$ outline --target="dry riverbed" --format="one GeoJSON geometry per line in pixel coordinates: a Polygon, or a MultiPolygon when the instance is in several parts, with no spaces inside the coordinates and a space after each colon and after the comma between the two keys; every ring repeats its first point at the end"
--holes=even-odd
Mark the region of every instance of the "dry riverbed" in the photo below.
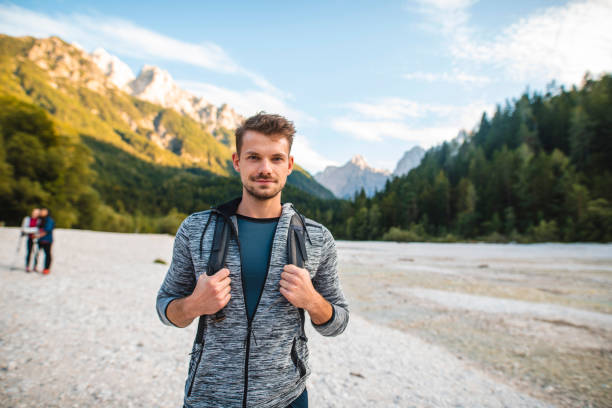
{"type": "Polygon", "coordinates": [[[612,245],[551,244],[527,245],[450,244],[411,244],[339,242],[344,289],[352,301],[353,310],[372,321],[394,327],[440,346],[491,375],[535,397],[563,407],[612,407],[612,271],[612,245]]]}
{"type": "MultiPolygon", "coordinates": [[[[338,242],[341,277],[351,308],[351,320],[346,332],[337,338],[323,338],[309,328],[312,376],[307,384],[312,407],[488,407],[611,406],[612,350],[612,246],[597,245],[510,245],[414,244],[338,242]]],[[[154,262],[157,258],[170,261],[173,237],[158,235],[143,235],[57,230],[54,250],[55,262],[49,277],[10,269],[18,236],[17,229],[0,228],[0,375],[0,407],[180,407],[194,327],[181,330],[161,325],[155,313],[155,296],[168,266],[154,262]]]]}

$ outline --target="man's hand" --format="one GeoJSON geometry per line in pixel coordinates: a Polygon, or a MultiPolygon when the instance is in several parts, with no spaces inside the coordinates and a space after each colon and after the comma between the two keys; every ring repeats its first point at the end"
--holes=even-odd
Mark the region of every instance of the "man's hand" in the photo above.
{"type": "Polygon", "coordinates": [[[328,321],[332,316],[332,306],[313,287],[309,272],[305,269],[292,265],[286,265],[281,273],[280,288],[280,293],[295,307],[307,310],[312,320],[316,324],[322,324],[328,321]]]}
{"type": "Polygon", "coordinates": [[[188,297],[192,307],[192,311],[198,316],[203,315],[210,315],[214,314],[223,308],[229,301],[231,297],[230,291],[231,289],[230,284],[231,280],[229,276],[230,272],[227,268],[223,268],[213,275],[209,276],[205,274],[201,275],[192,294],[188,297]]]}
{"type": "Polygon", "coordinates": [[[168,306],[166,312],[168,319],[178,327],[185,327],[191,323],[195,318],[201,315],[213,315],[227,305],[231,297],[230,290],[231,290],[229,272],[228,268],[223,268],[215,274],[211,276],[203,274],[199,277],[194,290],[191,295],[181,299],[173,300],[168,306]]]}

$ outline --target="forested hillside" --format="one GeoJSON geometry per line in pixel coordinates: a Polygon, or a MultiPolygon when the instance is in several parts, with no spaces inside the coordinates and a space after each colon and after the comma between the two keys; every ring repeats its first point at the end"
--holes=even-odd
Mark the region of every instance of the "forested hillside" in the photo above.
{"type": "MultiPolygon", "coordinates": [[[[0,195],[1,221],[16,226],[33,207],[49,206],[59,227],[129,232],[159,232],[174,233],[180,222],[188,213],[204,210],[240,194],[241,190],[239,177],[223,177],[197,167],[185,168],[158,165],[133,155],[114,145],[86,135],[62,134],[51,116],[41,108],[10,96],[0,96],[0,195]]],[[[333,222],[333,214],[343,214],[330,209],[343,204],[336,200],[328,201],[306,193],[289,184],[283,194],[283,198],[303,208],[306,215],[333,222]]]]}
{"type": "Polygon", "coordinates": [[[491,118],[484,114],[478,127],[470,133],[429,150],[420,165],[405,176],[389,181],[384,190],[369,200],[362,193],[354,198],[343,235],[352,239],[433,240],[483,239],[490,241],[612,241],[612,76],[606,75],[596,80],[586,76],[582,87],[566,90],[562,87],[546,93],[525,94],[518,99],[498,107],[491,118]]]}
{"type": "MultiPolygon", "coordinates": [[[[240,193],[239,181],[231,165],[231,150],[199,123],[175,111],[135,98],[118,89],[108,80],[85,52],[55,37],[40,39],[0,35],[0,194],[1,221],[14,226],[34,206],[47,206],[52,209],[59,226],[117,231],[172,232],[187,213],[208,208],[240,193]]],[[[288,194],[297,202],[322,201],[310,196],[333,197],[332,193],[325,189],[298,165],[288,181],[288,194]]],[[[234,132],[226,129],[225,139],[232,139],[234,132]]]]}

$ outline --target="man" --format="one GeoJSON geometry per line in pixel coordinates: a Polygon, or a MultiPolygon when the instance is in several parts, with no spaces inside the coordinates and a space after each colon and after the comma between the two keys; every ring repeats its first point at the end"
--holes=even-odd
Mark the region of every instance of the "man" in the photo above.
{"type": "Polygon", "coordinates": [[[304,220],[307,259],[303,268],[287,264],[287,239],[290,221],[296,211],[290,203],[281,204],[281,192],[294,165],[290,151],[295,130],[292,123],[278,115],[260,113],[248,119],[236,131],[236,152],[232,157],[234,169],[239,172],[243,187],[242,196],[215,209],[192,214],[181,224],[175,239],[172,262],[157,297],[157,311],[163,323],[184,328],[200,315],[202,332],[194,342],[185,388],[184,407],[307,407],[306,379],[309,374],[307,340],[303,331],[303,310],[307,311],[315,329],[324,336],[334,336],[343,332],[349,320],[348,306],[338,281],[335,243],[331,234],[324,226],[308,219],[304,220]],[[222,218],[232,227],[225,267],[209,277],[206,273],[216,224],[222,218]],[[216,319],[215,314],[222,309],[226,319],[216,319]]]}
{"type": "MultiPolygon", "coordinates": [[[[40,211],[38,208],[34,208],[31,213],[31,216],[27,216],[23,219],[21,231],[22,235],[27,235],[28,239],[27,242],[25,264],[25,271],[30,273],[30,262],[32,253],[32,249],[34,248],[36,236],[38,232],[38,225],[40,221],[39,216],[40,211]]],[[[36,259],[34,262],[36,263],[36,259]]]]}
{"type": "Polygon", "coordinates": [[[40,213],[41,217],[41,223],[39,229],[38,242],[39,248],[43,249],[45,255],[44,268],[42,273],[47,276],[50,272],[50,268],[52,259],[51,252],[51,248],[53,241],[53,230],[55,226],[55,222],[51,217],[49,210],[46,208],[42,208],[40,213]]]}

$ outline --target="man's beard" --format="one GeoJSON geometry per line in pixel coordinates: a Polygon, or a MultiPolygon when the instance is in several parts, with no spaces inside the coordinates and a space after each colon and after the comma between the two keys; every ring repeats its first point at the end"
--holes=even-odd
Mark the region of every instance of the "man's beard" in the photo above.
{"type": "MultiPolygon", "coordinates": [[[[248,194],[257,199],[261,201],[265,201],[273,198],[280,194],[285,185],[279,185],[277,189],[271,190],[260,191],[253,187],[249,184],[243,184],[244,187],[248,194]]],[[[257,183],[257,180],[267,180],[271,178],[257,176],[250,181],[257,183]]]]}

